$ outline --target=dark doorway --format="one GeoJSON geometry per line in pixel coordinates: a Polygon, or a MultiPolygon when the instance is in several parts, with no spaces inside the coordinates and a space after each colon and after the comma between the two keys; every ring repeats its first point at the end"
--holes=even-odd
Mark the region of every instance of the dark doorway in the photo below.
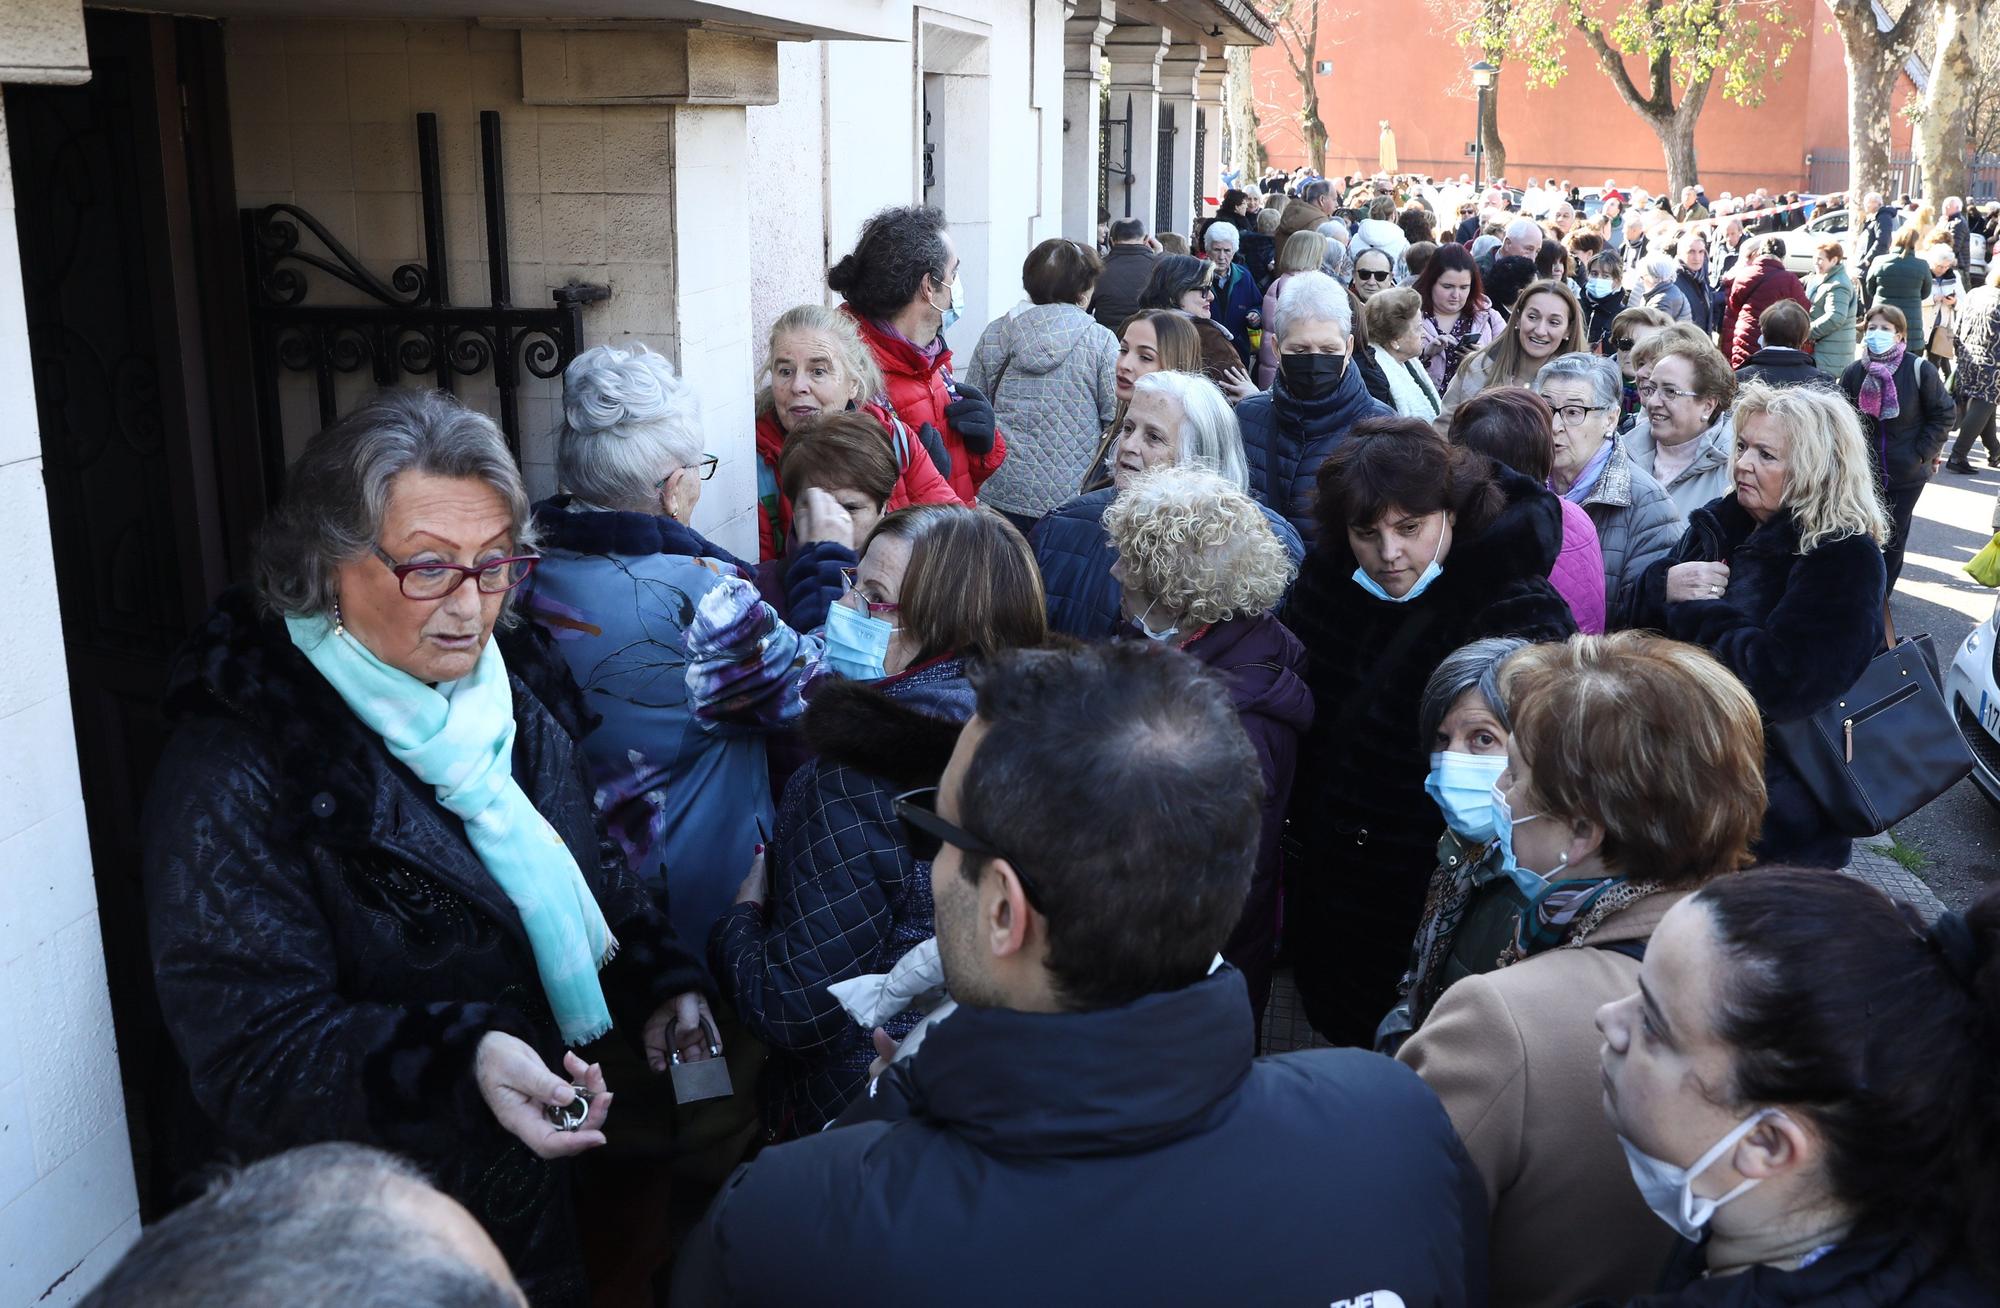
{"type": "Polygon", "coordinates": [[[239,572],[265,497],[248,394],[242,280],[228,139],[220,25],[210,21],[92,11],[86,17],[92,80],[83,88],[10,88],[5,97],[34,378],[66,656],[110,989],[143,1215],[150,1221],[173,1203],[175,1181],[206,1145],[175,1055],[159,1021],[147,948],[140,874],[140,811],[166,732],[158,707],[172,655],[221,587],[239,572]]]}

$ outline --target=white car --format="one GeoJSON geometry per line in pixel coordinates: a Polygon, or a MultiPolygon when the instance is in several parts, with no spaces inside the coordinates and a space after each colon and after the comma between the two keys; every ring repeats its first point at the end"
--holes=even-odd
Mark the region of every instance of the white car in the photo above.
{"type": "Polygon", "coordinates": [[[1995,612],[1966,636],[1945,674],[1944,694],[1974,758],[1973,781],[1989,801],[2000,807],[2000,676],[1996,676],[1996,661],[2000,661],[2000,634],[1996,634],[1996,618],[2000,618],[2000,605],[1995,612]]]}
{"type": "MultiPolygon", "coordinates": [[[[1820,209],[1802,228],[1785,233],[1787,249],[1783,264],[1803,280],[1816,275],[1815,256],[1818,246],[1829,239],[1847,243],[1849,216],[1846,208],[1820,209]]],[[[1960,281],[1962,285],[1983,285],[1988,264],[1987,242],[1975,233],[1970,239],[1971,282],[1960,281]]],[[[1858,274],[1850,270],[1860,291],[1858,274]]]]}

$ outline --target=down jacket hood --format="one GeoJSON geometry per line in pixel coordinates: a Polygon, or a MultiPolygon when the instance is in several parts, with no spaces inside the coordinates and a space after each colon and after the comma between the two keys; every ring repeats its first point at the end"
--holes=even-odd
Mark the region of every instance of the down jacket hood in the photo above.
{"type": "Polygon", "coordinates": [[[1006,364],[1033,374],[1045,374],[1054,370],[1082,345],[1097,322],[1077,305],[1057,304],[1033,305],[1027,304],[1009,312],[1001,321],[1006,364]]]}

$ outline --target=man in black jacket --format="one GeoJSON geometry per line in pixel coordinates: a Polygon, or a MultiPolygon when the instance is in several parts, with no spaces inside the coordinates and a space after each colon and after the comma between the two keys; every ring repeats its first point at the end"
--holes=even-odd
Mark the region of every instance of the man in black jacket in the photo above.
{"type": "Polygon", "coordinates": [[[1114,220],[1109,227],[1110,245],[1091,301],[1091,311],[1099,323],[1116,333],[1127,318],[1137,311],[1139,296],[1150,278],[1158,252],[1157,244],[1148,237],[1142,220],[1128,217],[1114,220]]]}
{"type": "Polygon", "coordinates": [[[1258,837],[1259,766],[1222,686],[1189,657],[1140,642],[1004,655],[977,677],[978,705],[933,798],[902,806],[914,842],[933,842],[937,935],[948,987],[962,1007],[932,1027],[917,1054],[892,1064],[832,1130],[769,1150],[734,1176],[679,1256],[674,1301],[681,1304],[1020,1305],[1031,1303],[1484,1303],[1487,1214],[1480,1182],[1433,1095],[1402,1068],[1359,1050],[1315,1050],[1255,1061],[1242,977],[1217,959],[1246,889],[1258,837]]]}

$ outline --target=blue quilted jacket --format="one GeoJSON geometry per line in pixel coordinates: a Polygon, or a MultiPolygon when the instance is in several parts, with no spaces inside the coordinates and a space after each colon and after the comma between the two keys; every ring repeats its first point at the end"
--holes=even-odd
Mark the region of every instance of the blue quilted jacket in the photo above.
{"type": "Polygon", "coordinates": [[[1319,401],[1305,402],[1290,394],[1281,370],[1270,391],[1244,399],[1236,408],[1250,477],[1250,491],[1260,502],[1281,513],[1308,547],[1317,539],[1317,525],[1313,513],[1318,469],[1357,421],[1374,416],[1394,416],[1394,410],[1369,394],[1360,369],[1350,364],[1333,394],[1319,401]]]}
{"type": "MultiPolygon", "coordinates": [[[[1051,629],[1083,640],[1116,637],[1123,623],[1119,605],[1122,590],[1110,571],[1116,555],[1102,522],[1103,514],[1117,493],[1108,487],[1076,497],[1042,518],[1029,537],[1043,580],[1051,629]]],[[[1260,505],[1296,565],[1304,559],[1304,547],[1295,528],[1267,505],[1260,505]]]]}

